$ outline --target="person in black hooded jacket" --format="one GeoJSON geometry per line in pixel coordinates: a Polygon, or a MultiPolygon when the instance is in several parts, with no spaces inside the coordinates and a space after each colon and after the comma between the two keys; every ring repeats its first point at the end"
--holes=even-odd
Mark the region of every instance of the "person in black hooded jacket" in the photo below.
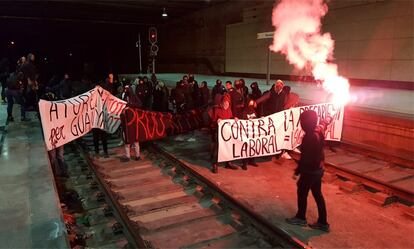
{"type": "Polygon", "coordinates": [[[135,155],[135,161],[141,160],[140,155],[140,146],[138,138],[137,130],[135,127],[131,127],[127,124],[134,119],[134,115],[133,108],[141,109],[143,105],[142,101],[136,93],[139,87],[134,83],[130,86],[125,86],[125,93],[122,98],[127,102],[127,108],[124,109],[121,115],[121,122],[123,133],[125,155],[120,158],[121,162],[127,162],[131,160],[131,156],[130,149],[132,144],[134,145],[135,155]]]}
{"type": "Polygon", "coordinates": [[[323,149],[325,137],[324,136],[327,126],[332,120],[329,116],[318,125],[317,124],[318,118],[316,112],[312,110],[306,110],[300,116],[300,124],[305,133],[301,145],[301,156],[293,176],[295,181],[300,174],[299,179],[297,183],[298,209],[296,216],[285,220],[290,224],[305,226],[307,223],[306,219],[307,197],[310,189],[316,202],[318,210],[318,218],[317,222],[309,225],[312,228],[324,231],[329,232],[329,225],[327,221],[327,214],[326,207],[323,195],[321,191],[321,186],[323,173],[324,153],[323,149]]]}

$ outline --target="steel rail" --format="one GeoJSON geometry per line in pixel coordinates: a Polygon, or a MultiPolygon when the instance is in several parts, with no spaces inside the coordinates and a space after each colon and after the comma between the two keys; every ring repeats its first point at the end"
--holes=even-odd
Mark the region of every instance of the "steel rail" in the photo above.
{"type": "MultiPolygon", "coordinates": [[[[391,194],[401,199],[414,203],[414,193],[406,190],[399,187],[380,180],[374,178],[355,171],[344,168],[329,162],[325,160],[325,168],[329,171],[335,174],[343,177],[357,183],[376,189],[385,193],[391,194]]],[[[299,154],[295,153],[293,156],[296,161],[299,159],[299,154]]]]}
{"type": "Polygon", "coordinates": [[[130,221],[126,213],[124,208],[118,204],[117,197],[110,191],[110,187],[102,177],[101,173],[96,169],[96,165],[92,162],[87,153],[79,144],[75,143],[75,147],[80,151],[82,157],[87,163],[93,172],[106,195],[110,200],[110,204],[115,210],[121,221],[123,226],[127,229],[128,233],[126,236],[133,239],[135,248],[152,248],[139,234],[136,227],[130,221]]]}
{"type": "Polygon", "coordinates": [[[334,164],[333,163],[325,162],[325,167],[330,168],[328,169],[333,169],[335,174],[342,176],[348,179],[366,186],[368,186],[386,193],[389,193],[399,198],[414,203],[414,193],[406,190],[399,187],[380,180],[374,178],[349,169],[345,169],[334,164]]]}
{"type": "Polygon", "coordinates": [[[284,247],[289,248],[312,248],[307,245],[297,238],[292,236],[282,229],[273,225],[256,212],[252,210],[244,204],[239,201],[226,192],[221,189],[215,184],[177,158],[166,151],[159,146],[153,143],[149,143],[149,148],[155,152],[160,153],[167,158],[172,161],[179,165],[188,174],[199,181],[203,185],[205,185],[212,190],[222,197],[221,199],[228,201],[234,209],[239,212],[248,217],[253,226],[257,227],[261,231],[275,241],[282,242],[284,247]]]}

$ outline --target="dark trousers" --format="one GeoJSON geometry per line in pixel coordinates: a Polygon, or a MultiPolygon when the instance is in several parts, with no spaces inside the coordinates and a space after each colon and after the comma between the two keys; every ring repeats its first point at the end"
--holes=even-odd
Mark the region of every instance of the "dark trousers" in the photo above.
{"type": "MultiPolygon", "coordinates": [[[[218,135],[217,130],[216,130],[212,132],[211,137],[211,148],[210,146],[211,153],[211,163],[214,164],[218,163],[218,151],[219,147],[218,140],[218,135]]],[[[225,162],[226,167],[227,166],[233,161],[227,161],[229,162],[225,162]]]]}
{"type": "Polygon", "coordinates": [[[321,191],[321,183],[322,175],[320,174],[315,175],[309,174],[301,174],[299,179],[297,183],[298,209],[298,213],[297,211],[296,217],[301,219],[306,220],[307,198],[310,189],[312,192],[312,194],[316,202],[318,210],[318,222],[321,224],[327,224],[327,213],[324,198],[321,191]]]}
{"type": "Polygon", "coordinates": [[[98,154],[99,152],[99,140],[101,140],[102,141],[103,151],[106,155],[108,153],[107,148],[107,133],[101,129],[95,128],[93,130],[92,128],[93,134],[93,140],[95,152],[96,153],[98,154]]]}
{"type": "Polygon", "coordinates": [[[12,115],[13,106],[15,102],[21,105],[21,118],[25,118],[25,105],[24,105],[21,92],[18,90],[14,90],[8,89],[6,90],[7,102],[7,113],[10,118],[12,115]]]}
{"type": "Polygon", "coordinates": [[[217,131],[212,131],[211,138],[211,163],[217,163],[218,159],[218,135],[217,131]]]}

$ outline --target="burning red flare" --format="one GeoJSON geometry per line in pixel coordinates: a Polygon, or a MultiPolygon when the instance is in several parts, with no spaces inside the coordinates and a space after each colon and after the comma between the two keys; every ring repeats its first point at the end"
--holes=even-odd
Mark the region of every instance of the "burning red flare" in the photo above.
{"type": "Polygon", "coordinates": [[[333,59],[334,40],[331,37],[330,33],[321,34],[321,18],[327,13],[328,8],[323,0],[281,0],[279,4],[273,8],[272,22],[276,29],[270,49],[276,52],[280,52],[285,55],[290,64],[301,70],[307,67],[311,67],[314,78],[323,82],[323,88],[332,95],[332,102],[339,104],[346,104],[349,99],[349,83],[347,79],[338,75],[337,65],[328,61],[333,59]]]}

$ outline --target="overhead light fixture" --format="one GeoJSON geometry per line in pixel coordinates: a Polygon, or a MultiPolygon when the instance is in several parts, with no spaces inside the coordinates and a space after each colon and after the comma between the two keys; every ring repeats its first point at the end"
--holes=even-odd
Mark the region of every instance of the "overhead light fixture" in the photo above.
{"type": "Polygon", "coordinates": [[[166,12],[166,8],[163,8],[162,17],[167,17],[168,15],[166,12]]]}

